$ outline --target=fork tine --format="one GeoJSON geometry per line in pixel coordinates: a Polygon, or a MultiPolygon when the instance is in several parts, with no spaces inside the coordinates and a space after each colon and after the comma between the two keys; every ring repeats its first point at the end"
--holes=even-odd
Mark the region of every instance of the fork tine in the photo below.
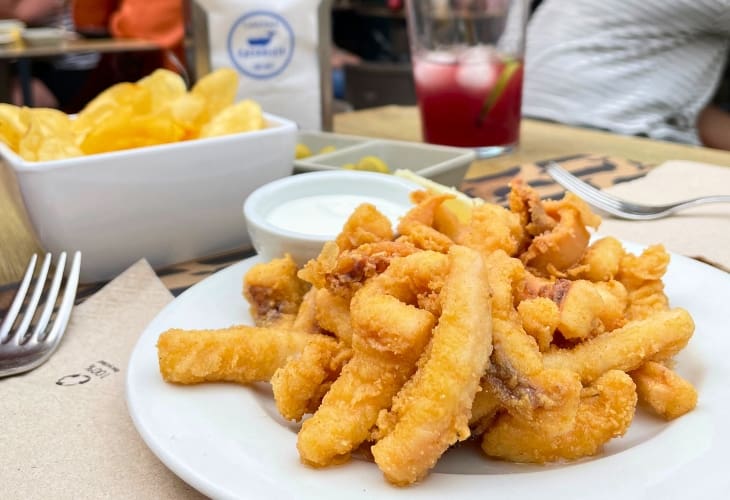
{"type": "Polygon", "coordinates": [[[22,320],[15,333],[14,342],[18,345],[22,343],[25,339],[27,331],[35,314],[41,295],[46,284],[46,279],[51,261],[51,254],[47,253],[44,258],[40,271],[37,276],[35,285],[30,299],[25,309],[22,320]]]}
{"type": "Polygon", "coordinates": [[[56,317],[50,331],[43,341],[49,343],[56,344],[60,341],[65,331],[74,303],[79,279],[81,255],[80,251],[76,251],[72,261],[61,303],[56,317]]]}
{"type": "Polygon", "coordinates": [[[597,189],[578,178],[560,166],[552,163],[546,166],[546,171],[560,184],[565,188],[573,192],[592,204],[608,212],[613,213],[621,209],[621,201],[614,197],[597,189]]]}
{"type": "Polygon", "coordinates": [[[20,285],[19,286],[13,301],[0,327],[0,344],[5,342],[6,338],[14,323],[24,300],[34,272],[37,259],[37,255],[35,253],[31,258],[20,285]]]}
{"type": "Polygon", "coordinates": [[[579,180],[565,176],[561,173],[560,182],[571,191],[588,201],[589,200],[601,207],[607,206],[605,207],[618,206],[612,204],[609,200],[601,196],[592,189],[590,185],[582,184],[579,180]]]}
{"type": "Polygon", "coordinates": [[[62,252],[59,256],[57,261],[56,268],[51,284],[48,290],[45,304],[29,342],[37,342],[41,340],[41,336],[45,331],[49,320],[52,314],[54,306],[58,296],[66,262],[66,252],[62,252]]]}

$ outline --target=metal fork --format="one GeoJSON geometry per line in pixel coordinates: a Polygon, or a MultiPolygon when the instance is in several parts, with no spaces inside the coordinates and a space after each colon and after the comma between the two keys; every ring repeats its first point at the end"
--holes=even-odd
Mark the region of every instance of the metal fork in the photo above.
{"type": "Polygon", "coordinates": [[[75,299],[80,269],[81,254],[77,250],[74,254],[61,299],[51,325],[48,324],[53,315],[61,286],[66,265],[66,253],[62,251],[57,261],[55,272],[51,280],[48,274],[51,263],[51,254],[46,253],[35,281],[35,285],[27,303],[25,299],[32,282],[38,258],[34,253],[32,257],[6,316],[0,325],[0,377],[18,374],[32,370],[46,361],[56,349],[65,331],[75,299]],[[30,334],[29,330],[36,315],[41,298],[46,302],[38,317],[30,334]],[[25,308],[21,311],[25,301],[25,308]]]}
{"type": "Polygon", "coordinates": [[[663,218],[680,210],[699,205],[719,203],[730,203],[730,195],[705,196],[664,205],[645,205],[623,200],[595,188],[572,174],[555,163],[548,163],[545,168],[547,172],[558,184],[582,198],[589,204],[615,216],[621,218],[635,220],[647,220],[663,218]]]}

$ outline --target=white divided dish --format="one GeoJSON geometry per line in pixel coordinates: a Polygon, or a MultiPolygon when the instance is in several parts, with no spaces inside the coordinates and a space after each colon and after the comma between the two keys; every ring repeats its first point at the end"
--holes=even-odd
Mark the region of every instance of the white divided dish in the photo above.
{"type": "Polygon", "coordinates": [[[298,139],[300,143],[307,145],[314,155],[310,157],[296,160],[294,167],[294,172],[304,172],[340,170],[346,164],[356,164],[365,156],[375,156],[382,160],[392,172],[399,169],[409,170],[423,177],[444,185],[458,188],[465,176],[470,165],[475,159],[475,152],[470,149],[394,140],[376,139],[345,135],[313,132],[300,132],[298,139]],[[323,154],[315,154],[326,146],[333,146],[336,151],[323,154]]]}

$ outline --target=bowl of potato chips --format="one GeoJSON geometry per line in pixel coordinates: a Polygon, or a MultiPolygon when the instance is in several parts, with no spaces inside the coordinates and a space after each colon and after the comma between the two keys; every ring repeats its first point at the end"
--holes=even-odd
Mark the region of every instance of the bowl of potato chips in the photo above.
{"type": "Polygon", "coordinates": [[[43,248],[52,252],[78,248],[84,253],[83,283],[110,279],[140,258],[146,258],[156,268],[249,245],[249,237],[239,209],[247,196],[259,186],[292,173],[297,131],[295,122],[264,112],[254,100],[236,100],[239,76],[231,69],[220,69],[202,78],[190,90],[176,73],[160,69],[137,82],[114,85],[96,97],[74,117],[53,109],[17,107],[0,103],[0,154],[15,174],[28,214],[43,248]]]}

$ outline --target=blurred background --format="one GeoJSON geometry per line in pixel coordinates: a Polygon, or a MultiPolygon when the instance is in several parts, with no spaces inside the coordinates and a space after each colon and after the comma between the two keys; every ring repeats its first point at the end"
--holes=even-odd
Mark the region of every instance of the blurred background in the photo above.
{"type": "MultiPolygon", "coordinates": [[[[56,107],[68,112],[76,112],[102,90],[119,81],[135,81],[158,67],[165,67],[182,73],[191,85],[198,78],[195,60],[202,53],[195,43],[194,3],[187,0],[75,0],[68,2],[53,0],[0,0],[0,19],[18,18],[29,26],[61,28],[77,32],[85,37],[147,40],[159,45],[161,50],[88,52],[33,59],[25,64],[0,44],[0,99],[18,104],[29,101],[36,106],[56,107]]],[[[335,112],[391,105],[415,105],[417,101],[412,75],[406,25],[406,9],[403,0],[331,0],[331,87],[335,112]]],[[[678,120],[697,115],[708,120],[708,127],[715,137],[698,137],[693,124],[685,125],[691,134],[662,134],[647,130],[577,120],[567,114],[536,113],[530,103],[540,99],[526,94],[524,113],[532,117],[582,126],[608,129],[618,133],[646,136],[679,142],[698,143],[730,150],[730,70],[727,63],[730,44],[730,6],[723,0],[692,2],[674,0],[667,2],[647,2],[641,9],[649,11],[666,29],[654,32],[631,31],[637,37],[655,40],[664,35],[668,41],[661,50],[673,50],[679,45],[697,42],[697,55],[713,49],[712,74],[703,68],[705,79],[682,81],[681,92],[688,92],[686,103],[679,97],[676,102],[693,109],[677,111],[678,120]],[[677,14],[691,21],[703,8],[708,13],[702,24],[682,26],[673,24],[677,14]],[[709,118],[702,112],[711,104],[712,108],[709,118]]],[[[544,40],[546,44],[560,42],[542,33],[532,33],[537,29],[560,33],[560,22],[570,23],[572,15],[589,17],[597,28],[621,22],[630,26],[631,18],[615,20],[608,18],[607,10],[590,13],[595,0],[579,0],[565,4],[564,0],[526,0],[530,10],[525,82],[525,93],[555,92],[538,72],[531,72],[530,57],[539,53],[530,44],[530,38],[544,40]],[[551,8],[564,12],[562,20],[551,19],[534,28],[540,17],[549,18],[551,8]]],[[[653,68],[652,53],[648,53],[642,73],[654,73],[660,87],[685,64],[689,67],[693,61],[679,59],[671,70],[653,68]]],[[[571,95],[571,80],[565,80],[559,91],[571,95]]],[[[587,44],[595,42],[587,33],[584,38],[587,44]]],[[[627,7],[624,13],[630,17],[633,7],[627,7]]],[[[638,5],[640,0],[630,0],[627,5],[638,5]]],[[[652,81],[650,76],[642,79],[642,84],[652,81]]],[[[540,59],[541,69],[548,60],[540,59]]]]}

